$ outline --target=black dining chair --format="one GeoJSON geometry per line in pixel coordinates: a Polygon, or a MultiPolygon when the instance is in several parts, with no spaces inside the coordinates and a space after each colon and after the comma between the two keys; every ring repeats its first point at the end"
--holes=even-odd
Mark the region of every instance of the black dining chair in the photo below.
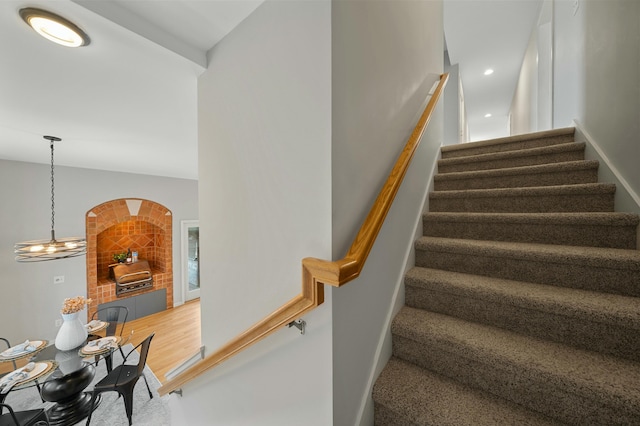
{"type": "Polygon", "coordinates": [[[139,378],[142,377],[146,385],[151,400],[153,396],[146,378],[143,373],[151,341],[156,333],[151,333],[146,339],[131,350],[124,358],[123,363],[115,368],[105,377],[95,384],[92,394],[90,410],[86,425],[89,426],[97,396],[101,393],[111,391],[117,392],[124,399],[125,409],[128,419],[129,425],[132,426],[133,396],[134,388],[139,378]],[[140,352],[139,359],[137,364],[126,364],[127,358],[140,346],[140,352]]]}
{"type": "MultiPolygon", "coordinates": [[[[122,336],[129,312],[127,307],[123,306],[109,306],[111,307],[102,308],[96,311],[92,316],[92,320],[99,320],[108,322],[108,325],[106,329],[105,336],[122,336]]],[[[104,357],[108,372],[112,371],[112,361],[111,354],[108,354],[104,357]]],[[[92,341],[100,338],[102,336],[90,334],[87,340],[92,341]]],[[[96,366],[100,358],[101,357],[97,355],[95,358],[96,366]]],[[[124,354],[122,348],[120,347],[121,354],[124,359],[124,354]]],[[[122,345],[125,342],[121,342],[122,345]]]]}
{"type": "Polygon", "coordinates": [[[11,406],[0,402],[0,413],[3,413],[6,407],[8,413],[0,414],[0,426],[39,426],[50,425],[44,408],[21,411],[14,411],[11,406]]]}

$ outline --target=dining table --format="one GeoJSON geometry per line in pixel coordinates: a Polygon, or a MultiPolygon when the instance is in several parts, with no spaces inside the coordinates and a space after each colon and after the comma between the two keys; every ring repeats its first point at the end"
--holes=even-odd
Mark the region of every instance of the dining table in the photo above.
{"type": "MultiPolygon", "coordinates": [[[[111,356],[114,350],[118,349],[121,342],[120,336],[110,336],[100,337],[94,335],[95,340],[86,340],[76,348],[65,351],[60,350],[46,340],[29,340],[0,353],[0,363],[27,360],[26,364],[0,378],[0,402],[3,402],[9,392],[35,387],[39,389],[42,400],[53,403],[47,411],[50,425],[55,426],[74,425],[88,416],[91,408],[91,393],[84,391],[95,377],[97,360],[111,356]],[[1,386],[8,381],[9,387],[1,386]]],[[[108,324],[104,323],[92,328],[91,333],[95,333],[106,328],[108,324]]],[[[101,401],[96,401],[95,408],[101,401]]]]}

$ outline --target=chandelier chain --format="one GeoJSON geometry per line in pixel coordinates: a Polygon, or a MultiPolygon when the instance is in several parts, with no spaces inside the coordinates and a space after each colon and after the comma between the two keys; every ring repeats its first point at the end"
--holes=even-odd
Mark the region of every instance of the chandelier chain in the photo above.
{"type": "Polygon", "coordinates": [[[54,209],[55,205],[54,196],[54,144],[53,140],[50,141],[51,155],[51,212],[52,210],[51,219],[51,230],[53,231],[55,228],[55,216],[54,209]]]}

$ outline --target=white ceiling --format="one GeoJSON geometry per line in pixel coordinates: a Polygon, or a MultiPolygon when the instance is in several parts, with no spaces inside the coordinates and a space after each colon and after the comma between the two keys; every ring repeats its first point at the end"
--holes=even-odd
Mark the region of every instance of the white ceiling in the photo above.
{"type": "Polygon", "coordinates": [[[55,145],[55,164],[61,165],[175,177],[197,179],[197,77],[202,71],[207,51],[261,3],[261,1],[95,1],[81,2],[41,0],[37,2],[2,0],[0,4],[0,49],[2,56],[0,69],[0,158],[19,161],[47,163],[51,160],[48,144],[41,136],[53,135],[64,139],[55,145]],[[18,10],[23,7],[41,7],[69,19],[90,35],[90,46],[76,49],[56,45],[37,35],[19,17],[18,10]],[[111,19],[105,18],[78,3],[86,4],[111,19]],[[147,20],[139,17],[148,12],[147,20]]]}
{"type": "MultiPolygon", "coordinates": [[[[206,68],[206,53],[264,0],[42,0],[36,1],[0,0],[0,50],[2,54],[0,86],[0,159],[44,163],[50,162],[48,143],[41,136],[53,135],[64,139],[56,146],[55,163],[59,165],[197,179],[197,109],[196,88],[197,76],[206,68]],[[18,10],[23,7],[41,7],[71,20],[89,34],[92,42],[87,48],[73,49],[56,45],[38,36],[19,17],[18,10]]],[[[472,137],[506,129],[506,116],[520,65],[540,0],[445,0],[445,31],[451,62],[460,64],[472,137]],[[487,66],[497,70],[490,80],[481,74],[487,66]],[[493,112],[493,120],[477,118],[486,111],[493,112]]]]}

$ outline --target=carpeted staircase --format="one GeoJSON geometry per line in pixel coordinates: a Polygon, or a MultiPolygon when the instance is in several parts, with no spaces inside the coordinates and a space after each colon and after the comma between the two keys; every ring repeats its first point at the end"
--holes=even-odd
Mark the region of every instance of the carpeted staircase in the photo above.
{"type": "Polygon", "coordinates": [[[420,425],[640,425],[640,252],[636,248],[638,215],[614,212],[614,185],[597,182],[598,162],[584,160],[585,144],[573,142],[574,129],[569,128],[480,142],[444,147],[423,223],[423,236],[416,243],[416,266],[405,277],[406,304],[392,322],[393,355],[374,385],[375,425],[399,426],[420,425]]]}

